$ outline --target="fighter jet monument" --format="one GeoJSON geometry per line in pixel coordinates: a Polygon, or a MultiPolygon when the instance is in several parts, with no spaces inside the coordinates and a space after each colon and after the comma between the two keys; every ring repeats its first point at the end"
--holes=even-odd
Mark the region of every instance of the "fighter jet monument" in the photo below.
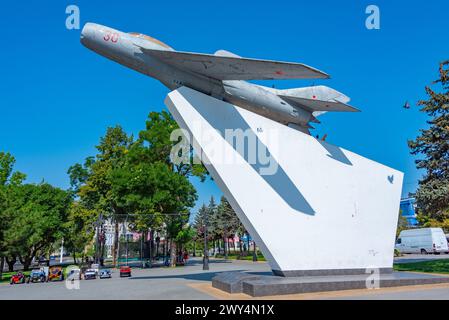
{"type": "Polygon", "coordinates": [[[276,275],[291,276],[363,274],[368,270],[376,270],[380,273],[392,271],[394,244],[403,176],[401,172],[310,136],[311,124],[320,122],[316,117],[325,112],[354,112],[359,111],[348,104],[349,98],[333,89],[323,86],[279,90],[250,83],[245,80],[294,79],[325,79],[330,76],[320,70],[298,63],[243,58],[223,50],[210,54],[180,52],[154,38],[138,33],[127,33],[89,22],[82,30],[81,43],[95,52],[134,70],[157,79],[171,90],[165,101],[178,124],[191,136],[193,147],[259,247],[276,275]],[[268,159],[252,158],[247,151],[235,146],[225,135],[231,129],[249,133],[268,159]],[[221,161],[229,155],[238,161],[231,162],[221,161]],[[211,132],[207,138],[204,131],[211,132]]]}

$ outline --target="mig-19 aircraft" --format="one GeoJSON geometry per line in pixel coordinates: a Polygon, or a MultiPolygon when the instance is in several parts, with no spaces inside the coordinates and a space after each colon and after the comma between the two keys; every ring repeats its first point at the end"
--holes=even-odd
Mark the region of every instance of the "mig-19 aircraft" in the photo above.
{"type": "Polygon", "coordinates": [[[131,32],[122,32],[109,27],[88,22],[81,31],[81,43],[88,48],[99,54],[148,76],[155,78],[172,90],[184,86],[248,110],[308,134],[311,127],[310,123],[319,123],[317,116],[328,111],[355,112],[359,110],[347,104],[350,100],[347,96],[331,88],[324,86],[316,86],[282,90],[249,83],[247,80],[310,79],[328,79],[329,75],[321,71],[301,63],[296,63],[244,58],[224,50],[219,50],[213,54],[206,54],[177,51],[163,42],[143,34],[131,32]]]}

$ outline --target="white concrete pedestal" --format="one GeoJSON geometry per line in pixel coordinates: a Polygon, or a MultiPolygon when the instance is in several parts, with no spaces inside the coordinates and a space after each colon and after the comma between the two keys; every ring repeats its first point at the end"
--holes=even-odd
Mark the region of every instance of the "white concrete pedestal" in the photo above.
{"type": "Polygon", "coordinates": [[[243,109],[184,87],[169,93],[165,102],[178,124],[190,134],[195,151],[201,155],[208,170],[267,259],[275,274],[286,276],[310,275],[363,274],[368,269],[391,271],[403,176],[400,172],[351,152],[318,140],[313,137],[243,109]],[[241,129],[251,141],[256,141],[258,152],[248,153],[248,143],[243,147],[232,137],[224,140],[226,129],[241,129]],[[268,149],[268,157],[263,155],[264,148],[268,149]]]}

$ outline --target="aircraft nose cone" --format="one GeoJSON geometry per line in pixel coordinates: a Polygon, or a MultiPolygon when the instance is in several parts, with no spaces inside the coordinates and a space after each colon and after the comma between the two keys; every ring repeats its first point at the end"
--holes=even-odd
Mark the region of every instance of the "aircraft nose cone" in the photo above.
{"type": "Polygon", "coordinates": [[[90,42],[91,42],[94,40],[95,32],[95,26],[91,23],[86,23],[81,32],[80,40],[83,45],[88,46],[90,42]]]}

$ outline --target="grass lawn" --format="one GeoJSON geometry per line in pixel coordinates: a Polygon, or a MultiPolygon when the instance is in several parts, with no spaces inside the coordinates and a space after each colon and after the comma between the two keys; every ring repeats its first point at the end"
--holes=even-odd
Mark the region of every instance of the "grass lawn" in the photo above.
{"type": "Polygon", "coordinates": [[[440,273],[444,273],[449,274],[449,259],[444,259],[440,260],[435,260],[419,262],[395,264],[393,269],[396,271],[412,271],[417,272],[440,273]]]}
{"type": "MultiPolygon", "coordinates": [[[[233,260],[241,260],[252,261],[253,259],[253,258],[252,254],[245,256],[241,256],[237,254],[228,254],[228,259],[233,260]]],[[[257,260],[260,261],[266,261],[266,260],[263,255],[259,254],[258,253],[257,260]]],[[[221,255],[217,254],[216,253],[215,258],[224,258],[224,255],[220,254],[221,255]]]]}

